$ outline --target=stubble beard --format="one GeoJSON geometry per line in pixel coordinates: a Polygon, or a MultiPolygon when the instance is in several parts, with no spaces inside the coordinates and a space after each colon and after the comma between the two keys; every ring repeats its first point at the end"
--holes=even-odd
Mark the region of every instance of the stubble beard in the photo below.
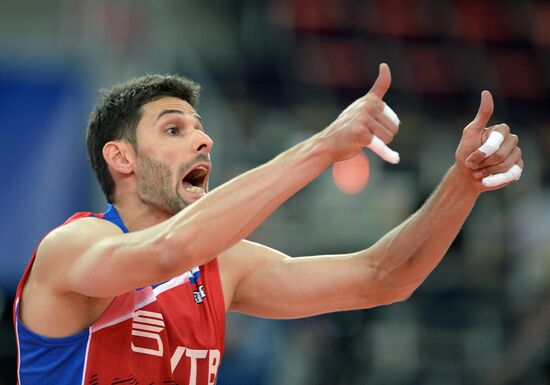
{"type": "Polygon", "coordinates": [[[178,191],[178,186],[174,186],[173,174],[169,166],[162,162],[146,156],[140,156],[138,161],[140,171],[138,193],[140,200],[144,203],[174,215],[176,214],[192,203],[182,198],[178,191]]]}

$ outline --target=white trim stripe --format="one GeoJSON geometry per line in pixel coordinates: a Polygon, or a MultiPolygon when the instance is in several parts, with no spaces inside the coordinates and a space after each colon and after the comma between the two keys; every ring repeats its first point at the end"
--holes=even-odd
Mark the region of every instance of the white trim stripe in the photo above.
{"type": "Polygon", "coordinates": [[[145,299],[140,302],[139,302],[134,306],[134,310],[130,314],[131,317],[135,311],[144,307],[151,303],[156,301],[156,297],[153,290],[150,289],[152,288],[144,289],[144,290],[148,290],[148,294],[145,298],[145,299]]]}
{"type": "Polygon", "coordinates": [[[156,295],[158,295],[172,288],[180,285],[186,282],[188,279],[194,275],[189,271],[187,271],[187,272],[164,283],[154,288],[153,291],[156,295]]]}
{"type": "Polygon", "coordinates": [[[16,337],[17,351],[17,384],[19,385],[21,384],[20,375],[20,358],[21,356],[20,349],[18,320],[19,316],[18,311],[19,297],[16,298],[15,307],[15,313],[16,311],[15,318],[16,337]]]}
{"type": "Polygon", "coordinates": [[[155,301],[156,301],[156,297],[152,296],[150,296],[145,300],[141,302],[136,305],[133,311],[126,314],[113,320],[99,326],[93,328],[93,332],[96,332],[107,327],[109,327],[122,322],[133,317],[135,310],[139,309],[155,301]]]}
{"type": "Polygon", "coordinates": [[[87,366],[87,362],[90,344],[91,341],[92,329],[90,326],[88,329],[88,336],[85,355],[83,365],[82,380],[81,385],[85,385],[86,372],[87,366]]]}
{"type": "Polygon", "coordinates": [[[157,300],[156,296],[168,290],[183,284],[189,281],[189,278],[193,275],[188,271],[183,274],[172,279],[158,286],[151,291],[144,300],[136,304],[132,312],[130,312],[119,317],[104,324],[94,327],[92,324],[92,333],[125,321],[133,317],[135,311],[140,309],[157,300]]]}

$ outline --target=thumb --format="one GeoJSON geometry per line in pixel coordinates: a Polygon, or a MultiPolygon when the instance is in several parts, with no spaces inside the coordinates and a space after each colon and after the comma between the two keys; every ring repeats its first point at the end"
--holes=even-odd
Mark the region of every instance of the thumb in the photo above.
{"type": "Polygon", "coordinates": [[[494,107],[493,99],[491,93],[485,89],[481,94],[481,99],[479,108],[477,114],[474,119],[466,128],[468,129],[483,130],[486,126],[489,120],[493,113],[494,107]]]}
{"type": "Polygon", "coordinates": [[[389,67],[386,63],[381,63],[379,67],[379,72],[378,76],[373,85],[369,91],[369,93],[373,93],[381,99],[382,99],[389,88],[391,81],[391,73],[389,67]]]}

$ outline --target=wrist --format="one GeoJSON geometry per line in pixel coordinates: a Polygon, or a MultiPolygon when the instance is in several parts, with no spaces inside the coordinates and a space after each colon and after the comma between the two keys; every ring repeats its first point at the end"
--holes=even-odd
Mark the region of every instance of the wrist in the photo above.
{"type": "Polygon", "coordinates": [[[460,169],[456,162],[448,171],[443,181],[450,186],[453,190],[467,198],[477,199],[477,198],[483,190],[479,187],[480,183],[481,182],[469,175],[465,175],[460,169]]]}
{"type": "Polygon", "coordinates": [[[308,181],[316,177],[328,168],[334,161],[324,138],[315,135],[299,143],[271,160],[268,164],[280,164],[286,171],[291,170],[302,179],[306,178],[308,181]]]}
{"type": "Polygon", "coordinates": [[[328,130],[324,130],[311,137],[303,143],[308,157],[313,158],[321,164],[323,168],[327,168],[339,160],[337,156],[332,135],[326,132],[328,130]]]}

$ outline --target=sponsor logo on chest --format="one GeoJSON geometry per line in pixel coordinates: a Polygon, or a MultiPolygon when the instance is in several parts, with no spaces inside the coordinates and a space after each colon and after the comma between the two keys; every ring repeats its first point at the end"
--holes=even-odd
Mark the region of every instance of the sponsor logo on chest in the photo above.
{"type": "MultiPolygon", "coordinates": [[[[162,357],[164,354],[164,345],[161,337],[161,333],[165,328],[165,323],[161,313],[143,310],[139,310],[134,313],[132,327],[132,337],[131,348],[133,352],[153,356],[162,357]]],[[[173,374],[181,365],[182,361],[186,361],[189,368],[189,385],[196,385],[199,367],[206,371],[201,377],[206,376],[208,385],[215,384],[216,378],[221,356],[219,349],[193,349],[182,346],[177,346],[170,358],[171,370],[173,374]],[[207,366],[197,364],[203,360],[206,360],[207,366]]]]}

